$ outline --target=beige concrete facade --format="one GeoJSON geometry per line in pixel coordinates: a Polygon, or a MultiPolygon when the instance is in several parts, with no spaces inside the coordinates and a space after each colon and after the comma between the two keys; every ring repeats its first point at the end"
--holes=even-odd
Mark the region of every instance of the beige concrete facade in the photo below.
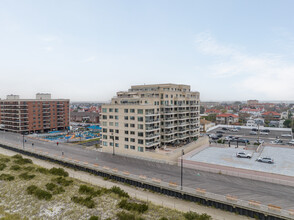
{"type": "Polygon", "coordinates": [[[101,124],[102,128],[102,148],[116,148],[122,151],[135,151],[139,152],[152,151],[159,148],[164,148],[164,146],[181,146],[191,142],[199,137],[200,126],[199,111],[200,109],[199,92],[191,92],[189,85],[165,84],[158,84],[154,85],[149,85],[133,86],[126,92],[117,92],[117,96],[111,99],[111,103],[102,106],[101,124]]]}

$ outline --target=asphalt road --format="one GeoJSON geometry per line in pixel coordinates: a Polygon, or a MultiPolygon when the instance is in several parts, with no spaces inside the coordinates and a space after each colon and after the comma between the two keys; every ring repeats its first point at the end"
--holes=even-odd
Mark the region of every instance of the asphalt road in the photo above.
{"type": "MultiPolygon", "coordinates": [[[[263,182],[235,177],[193,170],[185,168],[183,184],[188,187],[195,188],[203,188],[210,192],[223,195],[234,195],[243,200],[254,200],[259,201],[264,204],[273,204],[281,207],[285,209],[294,209],[294,187],[291,187],[263,182]]],[[[99,165],[106,166],[139,175],[143,175],[160,179],[166,182],[172,181],[173,182],[180,183],[180,168],[175,165],[170,165],[143,160],[135,159],[127,157],[88,150],[81,146],[74,145],[59,144],[58,146],[54,143],[26,139],[25,147],[32,147],[31,143],[34,142],[34,148],[48,152],[52,154],[61,154],[63,150],[65,156],[82,161],[86,161],[90,163],[98,163],[99,165]]],[[[18,134],[4,132],[0,131],[0,142],[21,145],[22,143],[22,136],[18,134]]]]}

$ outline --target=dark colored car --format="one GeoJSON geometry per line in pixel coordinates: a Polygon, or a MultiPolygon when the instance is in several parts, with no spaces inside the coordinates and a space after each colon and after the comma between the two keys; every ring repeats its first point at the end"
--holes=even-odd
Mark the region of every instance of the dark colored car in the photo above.
{"type": "Polygon", "coordinates": [[[268,129],[264,129],[260,131],[263,132],[269,133],[271,131],[268,129]]]}
{"type": "Polygon", "coordinates": [[[225,127],[222,127],[222,130],[226,130],[225,131],[229,129],[225,127]]]}
{"type": "Polygon", "coordinates": [[[222,136],[224,135],[220,134],[215,135],[219,138],[224,137],[222,136]]]}
{"type": "Polygon", "coordinates": [[[223,134],[226,132],[220,130],[218,131],[216,131],[216,133],[223,134]]]}
{"type": "Polygon", "coordinates": [[[259,130],[256,128],[252,128],[252,132],[253,131],[257,132],[259,130]]]}

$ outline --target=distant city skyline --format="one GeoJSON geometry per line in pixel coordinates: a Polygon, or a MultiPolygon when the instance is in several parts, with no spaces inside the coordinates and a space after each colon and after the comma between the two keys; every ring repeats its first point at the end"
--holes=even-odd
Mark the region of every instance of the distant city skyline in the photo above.
{"type": "Polygon", "coordinates": [[[170,83],[191,85],[191,91],[199,91],[201,101],[245,101],[249,99],[294,101],[294,26],[293,1],[287,0],[236,1],[228,0],[196,1],[192,0],[180,1],[136,1],[132,0],[120,1],[96,1],[92,0],[80,1],[71,0],[57,1],[19,1],[1,0],[0,8],[0,98],[4,99],[8,94],[16,94],[23,98],[34,98],[37,92],[51,93],[53,98],[68,98],[72,101],[107,102],[119,91],[125,91],[132,85],[170,83]]]}

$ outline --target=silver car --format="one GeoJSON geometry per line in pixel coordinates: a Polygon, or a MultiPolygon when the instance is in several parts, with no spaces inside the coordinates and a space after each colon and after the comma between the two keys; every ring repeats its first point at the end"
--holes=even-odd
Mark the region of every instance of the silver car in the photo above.
{"type": "Polygon", "coordinates": [[[272,158],[268,157],[260,157],[256,160],[259,162],[267,163],[272,164],[274,163],[274,160],[272,158]]]}
{"type": "Polygon", "coordinates": [[[252,156],[253,155],[243,152],[238,152],[237,154],[236,152],[236,157],[241,158],[249,158],[249,160],[252,156]]]}

